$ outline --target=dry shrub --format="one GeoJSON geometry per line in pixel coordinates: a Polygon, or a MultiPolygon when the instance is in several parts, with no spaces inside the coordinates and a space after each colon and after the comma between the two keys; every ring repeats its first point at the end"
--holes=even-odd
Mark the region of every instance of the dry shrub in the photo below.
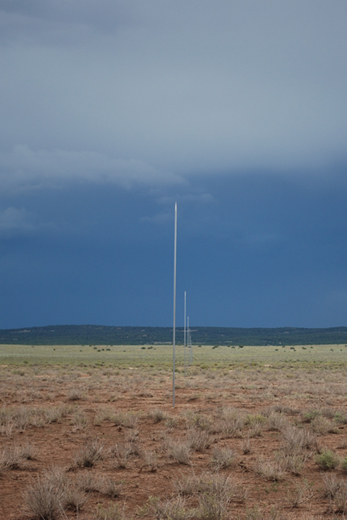
{"type": "Polygon", "coordinates": [[[23,460],[30,460],[34,458],[34,451],[31,445],[28,443],[22,446],[9,446],[4,448],[0,454],[0,469],[5,470],[13,470],[20,469],[23,460]]]}
{"type": "Polygon", "coordinates": [[[68,408],[64,406],[55,406],[44,410],[44,417],[48,424],[60,422],[63,417],[67,415],[68,411],[68,408]]]}
{"type": "Polygon", "coordinates": [[[345,435],[340,441],[338,447],[339,448],[346,449],[347,447],[347,438],[345,435]]]}
{"type": "Polygon", "coordinates": [[[294,426],[287,426],[283,431],[284,446],[283,447],[285,453],[290,454],[296,454],[306,449],[317,449],[317,444],[316,437],[314,433],[304,428],[300,429],[294,426]]]}
{"type": "Polygon", "coordinates": [[[346,412],[342,411],[337,411],[334,415],[333,419],[339,424],[347,424],[347,416],[346,412]]]}
{"type": "Polygon", "coordinates": [[[171,499],[165,500],[161,500],[156,497],[150,497],[149,502],[148,508],[154,517],[160,520],[188,520],[192,518],[197,518],[196,513],[194,509],[188,509],[185,499],[180,496],[171,499]]]}
{"type": "Polygon", "coordinates": [[[153,419],[154,423],[158,423],[167,419],[168,416],[167,416],[166,412],[163,411],[159,409],[155,409],[155,410],[149,412],[149,417],[153,419]]]}
{"type": "Polygon", "coordinates": [[[321,469],[325,471],[331,470],[337,468],[340,463],[340,459],[339,458],[333,451],[329,450],[323,450],[316,456],[316,460],[315,458],[317,464],[320,468],[321,469]]]}
{"type": "Polygon", "coordinates": [[[108,496],[112,498],[116,498],[120,496],[121,492],[121,485],[110,478],[105,476],[95,476],[89,473],[85,473],[78,475],[75,479],[75,484],[77,488],[87,493],[93,492],[97,492],[104,495],[108,496]]]}
{"type": "Polygon", "coordinates": [[[143,464],[142,468],[146,468],[149,471],[154,472],[157,470],[158,464],[158,459],[157,455],[155,451],[148,450],[144,450],[141,452],[141,456],[143,460],[143,464]]]}
{"type": "Polygon", "coordinates": [[[210,434],[206,431],[199,429],[193,428],[188,430],[187,435],[187,441],[191,449],[198,452],[203,452],[209,447],[211,443],[211,439],[210,434]]]}
{"type": "Polygon", "coordinates": [[[336,479],[335,475],[327,474],[323,476],[323,486],[324,484],[323,496],[326,498],[333,499],[340,488],[341,484],[341,482],[336,479]]]}
{"type": "Polygon", "coordinates": [[[104,444],[97,438],[91,438],[93,439],[88,439],[86,443],[80,450],[77,454],[75,458],[75,462],[78,467],[93,467],[102,457],[102,453],[104,448],[104,444]]]}
{"type": "Polygon", "coordinates": [[[71,422],[71,423],[73,427],[73,431],[84,430],[88,425],[88,417],[82,412],[78,410],[76,410],[72,417],[71,422]]]}
{"type": "Polygon", "coordinates": [[[305,452],[293,454],[283,452],[279,452],[278,456],[278,460],[280,463],[284,471],[291,473],[294,475],[301,475],[304,465],[307,459],[305,452]]]}
{"type": "Polygon", "coordinates": [[[105,420],[110,420],[110,415],[111,415],[109,411],[105,409],[102,409],[98,410],[94,417],[93,423],[97,426],[100,426],[102,422],[107,421],[105,420]]]}
{"type": "Polygon", "coordinates": [[[194,428],[202,430],[212,431],[213,429],[213,425],[211,420],[212,419],[208,417],[199,413],[189,411],[185,413],[186,426],[189,428],[194,428]]]}
{"type": "Polygon", "coordinates": [[[281,413],[272,412],[268,417],[266,428],[270,431],[283,431],[289,424],[288,419],[281,413]]]}
{"type": "Polygon", "coordinates": [[[311,426],[313,431],[318,434],[321,435],[325,435],[329,433],[335,433],[338,431],[337,429],[331,421],[325,417],[320,415],[316,416],[311,422],[311,426]]]}
{"type": "MultiPolygon", "coordinates": [[[[226,515],[228,505],[234,496],[236,499],[237,494],[231,483],[230,478],[208,473],[199,476],[193,475],[187,476],[183,476],[180,480],[176,482],[176,488],[180,495],[198,495],[198,508],[194,511],[189,511],[187,516],[179,516],[176,518],[189,518],[193,517],[198,520],[223,520],[226,515]]],[[[184,500],[180,497],[180,503],[184,505],[184,500]]],[[[180,510],[182,514],[185,508],[181,506],[180,510]]],[[[162,517],[170,519],[170,517],[162,517]]]]}
{"type": "Polygon", "coordinates": [[[226,468],[230,467],[235,461],[235,455],[233,451],[229,448],[215,448],[212,453],[212,456],[210,464],[216,471],[226,468]]]}
{"type": "Polygon", "coordinates": [[[171,429],[177,428],[180,426],[180,422],[179,418],[172,416],[168,416],[166,420],[165,421],[165,425],[168,429],[172,430],[171,429]]]}
{"type": "Polygon", "coordinates": [[[293,508],[297,508],[305,502],[311,499],[313,495],[312,487],[306,479],[301,482],[295,483],[294,488],[288,491],[288,499],[289,503],[293,508]]]}
{"type": "Polygon", "coordinates": [[[184,441],[173,441],[169,440],[167,444],[167,452],[169,457],[179,463],[179,464],[190,465],[190,446],[188,442],[184,441]]]}
{"type": "Polygon", "coordinates": [[[7,423],[12,423],[14,429],[19,431],[23,431],[33,422],[32,417],[35,412],[24,407],[13,410],[5,410],[5,416],[7,423]]]}
{"type": "Polygon", "coordinates": [[[109,417],[111,418],[110,419],[115,425],[120,426],[127,428],[135,428],[137,424],[139,419],[138,414],[137,414],[133,412],[119,412],[109,417]]]}
{"type": "Polygon", "coordinates": [[[264,425],[266,424],[268,419],[262,414],[258,413],[253,413],[255,414],[247,414],[246,419],[246,425],[250,426],[248,427],[252,427],[255,425],[264,425]]]}
{"type": "Polygon", "coordinates": [[[64,509],[68,509],[79,512],[82,507],[86,501],[86,496],[84,492],[78,486],[71,482],[70,485],[66,486],[63,498],[63,503],[64,509]]]}
{"type": "Polygon", "coordinates": [[[200,520],[222,520],[226,517],[228,508],[231,498],[227,493],[215,494],[205,493],[199,496],[199,506],[197,511],[196,518],[200,520]]]}
{"type": "Polygon", "coordinates": [[[245,438],[244,438],[241,444],[241,448],[243,453],[246,454],[250,454],[251,452],[251,446],[250,437],[248,436],[245,438]]]}
{"type": "Polygon", "coordinates": [[[284,479],[285,473],[281,461],[275,460],[265,460],[261,458],[257,461],[255,469],[256,473],[262,477],[267,480],[274,481],[279,481],[284,479]]]}
{"type": "Polygon", "coordinates": [[[127,443],[118,443],[111,448],[110,452],[113,457],[115,457],[116,461],[115,466],[116,468],[125,469],[126,467],[127,462],[129,459],[133,451],[133,448],[131,444],[127,443]]]}
{"type": "Polygon", "coordinates": [[[245,413],[240,410],[232,408],[220,408],[218,415],[218,419],[216,423],[209,430],[214,433],[221,433],[223,436],[232,438],[235,437],[242,437],[242,431],[246,423],[246,417],[245,413]]]}
{"type": "Polygon", "coordinates": [[[44,472],[42,476],[37,478],[35,482],[27,489],[25,496],[26,507],[27,507],[29,513],[41,520],[55,520],[60,517],[66,507],[67,495],[67,491],[69,487],[69,481],[65,473],[60,468],[54,468],[44,472]]]}
{"type": "Polygon", "coordinates": [[[202,494],[207,494],[219,496],[227,495],[232,501],[243,502],[247,496],[247,489],[242,485],[234,484],[230,479],[230,477],[214,473],[207,472],[196,476],[195,473],[188,475],[182,475],[175,483],[175,488],[180,495],[185,495],[192,496],[202,494]]]}
{"type": "Polygon", "coordinates": [[[98,484],[100,479],[90,473],[82,473],[78,475],[77,475],[75,479],[75,482],[79,489],[80,489],[87,493],[92,492],[99,492],[99,488],[98,484]]]}
{"type": "Polygon", "coordinates": [[[275,413],[279,413],[290,416],[294,416],[299,414],[301,412],[297,409],[294,409],[290,407],[285,405],[279,404],[280,405],[275,405],[269,408],[269,413],[273,412],[275,413]]]}
{"type": "Polygon", "coordinates": [[[309,410],[305,412],[304,413],[302,417],[302,421],[308,423],[312,422],[313,420],[319,416],[321,416],[321,412],[318,410],[309,410]]]}
{"type": "Polygon", "coordinates": [[[107,507],[100,505],[99,504],[97,510],[93,518],[93,520],[129,520],[129,515],[126,515],[125,511],[118,506],[118,504],[113,504],[107,507]]]}
{"type": "Polygon", "coordinates": [[[340,481],[340,485],[338,490],[337,490],[333,499],[334,503],[336,507],[336,512],[345,514],[346,512],[347,514],[347,483],[343,481],[340,481]]]}
{"type": "Polygon", "coordinates": [[[261,437],[263,433],[264,426],[263,425],[259,423],[255,423],[249,430],[248,435],[250,438],[261,437]]]}
{"type": "Polygon", "coordinates": [[[70,388],[67,395],[68,400],[73,401],[75,401],[83,399],[83,395],[82,391],[78,388],[70,388]]]}

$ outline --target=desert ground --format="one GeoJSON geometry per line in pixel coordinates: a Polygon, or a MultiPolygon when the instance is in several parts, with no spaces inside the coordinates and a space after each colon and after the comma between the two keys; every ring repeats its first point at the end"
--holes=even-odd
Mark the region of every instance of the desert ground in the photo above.
{"type": "Polygon", "coordinates": [[[226,347],[202,346],[185,353],[178,346],[175,377],[175,407],[172,398],[172,349],[169,345],[137,346],[0,346],[0,520],[66,519],[97,520],[155,519],[164,520],[228,520],[341,519],[347,514],[347,346],[226,347]]]}

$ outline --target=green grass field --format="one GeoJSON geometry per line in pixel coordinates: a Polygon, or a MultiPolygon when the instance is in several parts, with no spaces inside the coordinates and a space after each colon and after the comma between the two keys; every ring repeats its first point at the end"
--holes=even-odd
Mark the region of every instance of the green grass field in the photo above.
{"type": "MultiPolygon", "coordinates": [[[[0,364],[99,364],[107,364],[122,366],[153,366],[172,367],[172,346],[167,345],[141,346],[137,345],[115,346],[95,346],[91,345],[53,346],[0,345],[0,364]]],[[[252,346],[234,347],[193,346],[192,353],[192,365],[207,368],[241,365],[250,366],[258,365],[263,366],[268,365],[281,367],[290,366],[323,365],[339,366],[347,363],[347,345],[317,345],[313,346],[277,347],[273,346],[259,347],[252,346]]],[[[176,365],[178,369],[183,368],[184,364],[184,350],[182,346],[176,346],[176,365]]],[[[190,351],[186,348],[186,360],[190,359],[190,351]]]]}

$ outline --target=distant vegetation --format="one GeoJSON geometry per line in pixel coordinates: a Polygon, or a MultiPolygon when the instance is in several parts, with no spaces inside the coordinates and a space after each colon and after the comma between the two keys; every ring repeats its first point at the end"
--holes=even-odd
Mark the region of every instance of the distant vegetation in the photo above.
{"type": "MultiPolygon", "coordinates": [[[[138,345],[168,344],[172,343],[172,327],[126,327],[83,325],[71,325],[63,326],[36,327],[21,329],[8,329],[0,330],[0,344],[47,345],[138,345]]],[[[195,327],[192,332],[192,343],[199,345],[212,345],[216,346],[225,345],[233,346],[252,345],[264,346],[269,345],[277,346],[292,345],[347,344],[347,327],[321,328],[249,328],[195,327]]],[[[177,329],[176,339],[178,343],[183,342],[183,330],[177,329]]]]}

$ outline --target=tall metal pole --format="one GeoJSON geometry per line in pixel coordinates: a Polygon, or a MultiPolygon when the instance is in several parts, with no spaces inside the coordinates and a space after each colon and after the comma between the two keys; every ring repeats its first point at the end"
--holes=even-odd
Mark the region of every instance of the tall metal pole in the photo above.
{"type": "Polygon", "coordinates": [[[175,214],[174,237],[174,277],[173,300],[173,407],[175,407],[175,343],[176,321],[176,277],[177,255],[177,201],[175,204],[175,214]]]}
{"type": "MultiPolygon", "coordinates": [[[[190,346],[190,336],[189,319],[189,315],[187,318],[187,346],[188,350],[190,346]]],[[[188,351],[188,363],[187,361],[188,366],[190,366],[189,357],[190,359],[189,349],[188,351]]]]}
{"type": "Polygon", "coordinates": [[[186,290],[184,293],[184,375],[186,375],[186,336],[186,290]]]}

